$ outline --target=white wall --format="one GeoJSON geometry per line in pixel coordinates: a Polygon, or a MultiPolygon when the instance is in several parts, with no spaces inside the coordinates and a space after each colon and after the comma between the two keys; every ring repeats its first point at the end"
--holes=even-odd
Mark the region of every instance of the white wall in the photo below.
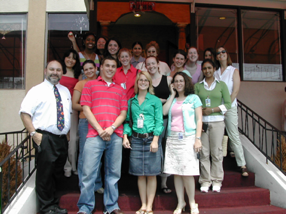
{"type": "Polygon", "coordinates": [[[0,0],[0,12],[6,12],[4,13],[11,12],[28,12],[28,10],[29,0],[0,0]]]}
{"type": "MultiPolygon", "coordinates": [[[[2,90],[1,88],[0,93],[0,133],[4,132],[17,131],[22,130],[24,127],[20,118],[19,113],[21,103],[26,93],[25,90],[2,90]]],[[[0,141],[2,141],[1,138],[0,141]]]]}
{"type": "Polygon", "coordinates": [[[86,12],[86,9],[84,0],[47,0],[46,9],[47,12],[82,12],[86,12]]]}

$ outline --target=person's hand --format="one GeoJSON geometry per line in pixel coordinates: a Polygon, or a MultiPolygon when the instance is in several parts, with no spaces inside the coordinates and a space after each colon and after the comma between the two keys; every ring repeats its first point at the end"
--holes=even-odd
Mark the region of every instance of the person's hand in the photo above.
{"type": "Polygon", "coordinates": [[[77,41],[75,39],[75,37],[73,33],[74,32],[69,32],[68,35],[69,40],[73,42],[77,41]]]}
{"type": "Polygon", "coordinates": [[[44,136],[40,133],[36,132],[32,138],[37,145],[40,145],[42,141],[42,136],[44,136]]]}
{"type": "Polygon", "coordinates": [[[201,140],[196,138],[195,140],[194,149],[195,152],[200,152],[202,148],[202,145],[201,140]]]}
{"type": "Polygon", "coordinates": [[[158,142],[153,140],[150,145],[150,152],[153,152],[154,153],[158,151],[158,142]]]}
{"type": "Polygon", "coordinates": [[[70,140],[70,132],[68,132],[66,136],[67,138],[68,143],[70,140]]]}
{"type": "Polygon", "coordinates": [[[206,107],[202,109],[202,112],[204,116],[207,116],[211,114],[212,113],[212,109],[207,107],[206,107]]]}
{"type": "Polygon", "coordinates": [[[124,137],[123,140],[123,147],[126,148],[131,149],[130,143],[127,137],[124,137]]]}
{"type": "Polygon", "coordinates": [[[174,84],[170,84],[169,88],[170,90],[171,95],[174,96],[176,95],[176,90],[174,88],[174,84]]]}
{"type": "Polygon", "coordinates": [[[106,130],[103,130],[102,128],[98,130],[98,133],[101,138],[105,141],[110,141],[110,137],[108,136],[107,135],[105,131],[106,130]]]}

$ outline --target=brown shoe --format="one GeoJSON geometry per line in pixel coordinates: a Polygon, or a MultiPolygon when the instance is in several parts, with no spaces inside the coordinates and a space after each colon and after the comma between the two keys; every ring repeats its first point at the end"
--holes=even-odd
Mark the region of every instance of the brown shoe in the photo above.
{"type": "Polygon", "coordinates": [[[122,210],[120,209],[116,209],[114,210],[109,214],[124,214],[122,210]]]}

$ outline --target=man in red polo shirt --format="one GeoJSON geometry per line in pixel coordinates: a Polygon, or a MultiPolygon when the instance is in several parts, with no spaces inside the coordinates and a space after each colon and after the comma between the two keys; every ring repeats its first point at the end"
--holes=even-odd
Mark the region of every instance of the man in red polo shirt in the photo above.
{"type": "Polygon", "coordinates": [[[104,198],[105,212],[115,214],[122,213],[118,205],[118,181],[121,175],[122,148],[123,126],[122,124],[125,120],[128,107],[125,91],[121,86],[112,82],[112,80],[117,68],[117,63],[115,59],[111,57],[107,57],[102,61],[101,70],[101,75],[98,79],[87,82],[82,92],[81,100],[81,104],[83,107],[83,111],[89,123],[88,128],[89,128],[83,152],[83,174],[81,188],[81,194],[78,202],[79,212],[77,213],[92,213],[95,205],[94,182],[98,173],[100,170],[99,166],[103,152],[105,151],[105,179],[104,198]]]}

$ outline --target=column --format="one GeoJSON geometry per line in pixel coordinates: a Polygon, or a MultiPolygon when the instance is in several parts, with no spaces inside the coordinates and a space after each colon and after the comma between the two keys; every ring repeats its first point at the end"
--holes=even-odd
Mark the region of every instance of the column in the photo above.
{"type": "Polygon", "coordinates": [[[185,28],[187,25],[187,23],[177,23],[178,31],[179,32],[178,47],[180,49],[185,50],[186,39],[186,35],[185,28]]]}
{"type": "Polygon", "coordinates": [[[111,21],[99,21],[101,26],[101,35],[107,38],[108,38],[108,26],[110,25],[111,21]]]}

